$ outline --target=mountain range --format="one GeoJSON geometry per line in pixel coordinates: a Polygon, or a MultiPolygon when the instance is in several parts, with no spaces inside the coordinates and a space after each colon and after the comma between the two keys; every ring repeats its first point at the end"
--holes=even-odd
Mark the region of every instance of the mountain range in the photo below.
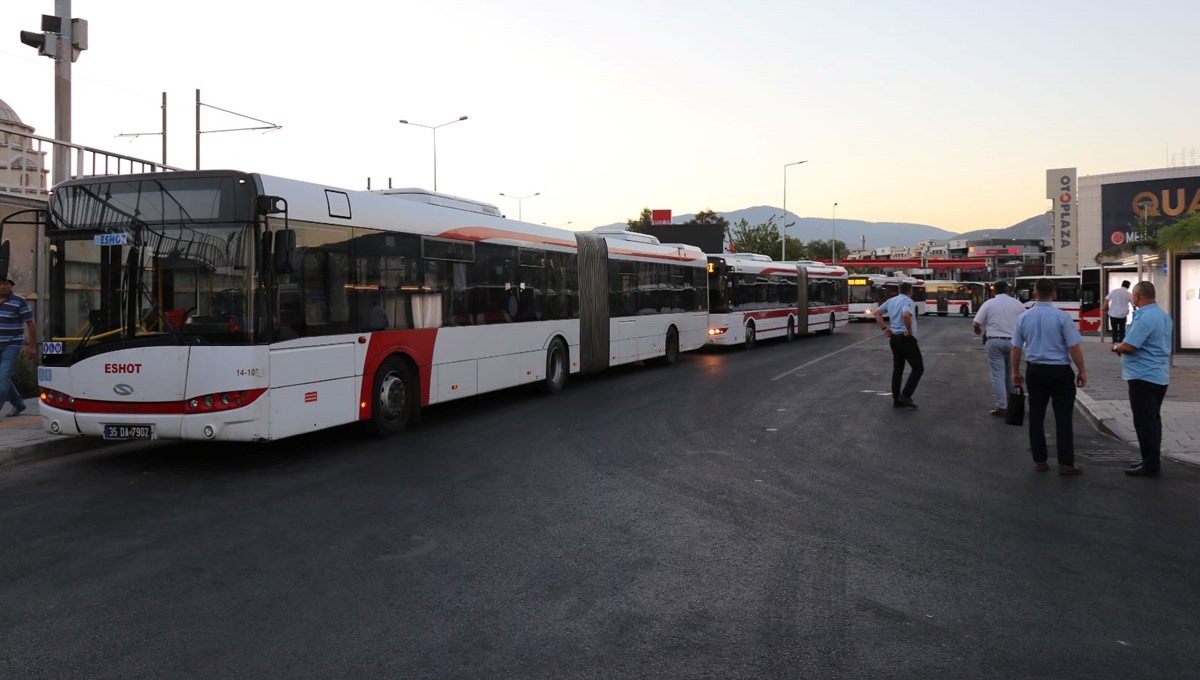
{"type": "MultiPolygon", "coordinates": [[[[991,238],[1014,239],[1035,239],[1046,238],[1050,231],[1050,213],[1035,216],[1005,228],[985,229],[958,234],[929,225],[891,222],[872,222],[848,219],[801,217],[789,211],[787,235],[805,242],[835,238],[845,242],[850,249],[864,248],[871,249],[890,246],[901,247],[911,246],[922,240],[943,242],[954,239],[978,240],[991,238]]],[[[751,225],[764,223],[774,215],[776,224],[780,224],[782,209],[771,206],[755,206],[734,211],[716,213],[735,225],[744,219],[751,225]]],[[[693,218],[693,214],[673,215],[672,222],[678,224],[686,223],[693,218]]],[[[623,222],[606,226],[624,226],[623,222]]]]}

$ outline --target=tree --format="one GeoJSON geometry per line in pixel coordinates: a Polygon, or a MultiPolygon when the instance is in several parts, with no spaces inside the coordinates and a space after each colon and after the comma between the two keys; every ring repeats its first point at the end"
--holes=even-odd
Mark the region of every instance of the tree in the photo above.
{"type": "MultiPolygon", "coordinates": [[[[782,255],[782,244],[779,227],[775,224],[776,216],[772,216],[764,223],[752,225],[744,218],[730,228],[730,241],[735,252],[744,253],[755,253],[769,256],[774,260],[779,260],[782,255]]],[[[797,239],[789,237],[787,251],[795,260],[804,257],[804,244],[797,239]]]]}
{"type": "Polygon", "coordinates": [[[627,220],[628,230],[641,233],[647,233],[648,228],[653,226],[652,211],[648,208],[643,208],[638,218],[627,220]]]}
{"type": "MultiPolygon", "coordinates": [[[[826,260],[834,259],[832,256],[831,240],[814,240],[807,243],[808,256],[813,259],[826,260]]],[[[847,246],[841,239],[832,241],[836,249],[837,259],[842,260],[848,256],[849,251],[847,246]]]]}
{"type": "Polygon", "coordinates": [[[685,224],[690,225],[708,225],[715,224],[720,225],[728,232],[730,225],[728,219],[715,213],[714,211],[707,209],[696,213],[694,217],[685,224]]]}
{"type": "Polygon", "coordinates": [[[1200,247],[1200,211],[1177,221],[1169,226],[1164,227],[1157,233],[1157,242],[1160,249],[1168,251],[1178,252],[1200,247]]]}

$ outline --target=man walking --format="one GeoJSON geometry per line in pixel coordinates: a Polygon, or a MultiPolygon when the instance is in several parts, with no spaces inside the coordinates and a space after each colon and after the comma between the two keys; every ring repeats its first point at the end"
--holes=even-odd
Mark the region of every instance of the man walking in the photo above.
{"type": "Polygon", "coordinates": [[[1112,330],[1112,340],[1114,345],[1123,341],[1125,335],[1126,323],[1132,301],[1132,296],[1129,289],[1131,284],[1129,280],[1123,280],[1120,287],[1113,290],[1105,298],[1103,304],[1103,311],[1107,312],[1108,319],[1112,330]]]}
{"type": "Polygon", "coordinates": [[[1150,281],[1141,281],[1133,287],[1132,301],[1136,309],[1133,314],[1133,321],[1123,342],[1114,345],[1112,351],[1121,355],[1123,379],[1127,381],[1130,404],[1142,459],[1141,463],[1124,471],[1129,476],[1156,477],[1160,475],[1160,455],[1162,431],[1161,408],[1169,383],[1169,361],[1174,321],[1156,303],[1156,289],[1150,281]]]}
{"type": "Polygon", "coordinates": [[[1003,417],[1007,415],[1007,395],[1012,391],[1011,368],[1012,339],[1018,318],[1025,312],[1025,305],[1008,295],[1009,285],[1003,280],[994,284],[995,297],[984,302],[976,313],[973,324],[975,334],[984,336],[987,356],[996,406],[990,413],[994,416],[1003,417]]]}
{"type": "Polygon", "coordinates": [[[894,408],[917,408],[917,404],[913,401],[912,397],[923,373],[923,362],[916,336],[916,326],[915,307],[911,297],[912,283],[904,282],[899,285],[899,294],[890,298],[876,309],[874,313],[875,319],[889,339],[893,358],[893,369],[891,389],[894,408]],[[912,370],[901,391],[901,383],[906,361],[912,370]],[[885,324],[884,318],[885,314],[889,318],[885,324]]]}
{"type": "Polygon", "coordinates": [[[1052,306],[1055,290],[1052,280],[1042,278],[1034,284],[1036,304],[1017,319],[1012,340],[1012,383],[1017,386],[1027,384],[1029,391],[1029,438],[1031,451],[1037,471],[1048,471],[1048,453],[1044,426],[1047,404],[1052,401],[1056,427],[1056,443],[1059,474],[1076,475],[1083,471],[1075,465],[1073,443],[1073,416],[1076,388],[1086,387],[1087,377],[1079,332],[1069,314],[1052,306]],[[1026,379],[1020,374],[1020,362],[1023,353],[1027,356],[1026,379]],[[1077,376],[1070,370],[1072,360],[1079,371],[1077,376]]]}
{"type": "Polygon", "coordinates": [[[14,281],[6,276],[0,282],[0,397],[0,409],[5,401],[11,402],[14,408],[6,415],[17,416],[27,408],[12,379],[15,372],[23,341],[24,330],[22,323],[28,330],[27,356],[32,361],[36,355],[36,329],[32,313],[25,299],[13,293],[14,281]]]}

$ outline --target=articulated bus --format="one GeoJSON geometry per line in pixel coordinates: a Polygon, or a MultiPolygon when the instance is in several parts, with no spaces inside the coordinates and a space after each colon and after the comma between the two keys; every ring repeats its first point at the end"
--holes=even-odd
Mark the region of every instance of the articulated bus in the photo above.
{"type": "Polygon", "coordinates": [[[1083,269],[1080,274],[1073,275],[1026,276],[1016,277],[1015,296],[1029,308],[1035,303],[1035,297],[1032,290],[1035,282],[1040,279],[1045,278],[1054,282],[1055,288],[1054,306],[1067,312],[1077,324],[1080,332],[1099,332],[1101,321],[1101,305],[1104,295],[1101,291],[1101,272],[1099,267],[1089,267],[1083,269]]]}
{"type": "Polygon", "coordinates": [[[991,296],[991,290],[987,284],[982,282],[939,281],[925,280],[926,300],[925,313],[945,316],[949,314],[965,316],[973,315],[986,299],[991,296]]]}
{"type": "Polygon", "coordinates": [[[851,320],[870,321],[874,319],[874,310],[890,297],[898,293],[900,283],[908,282],[913,285],[912,296],[915,312],[919,316],[925,314],[927,306],[926,282],[909,276],[861,275],[852,275],[848,277],[849,297],[849,316],[851,320]]]}
{"type": "Polygon", "coordinates": [[[808,261],[794,262],[778,262],[763,254],[731,254],[708,256],[710,306],[708,342],[714,345],[742,345],[752,349],[758,340],[780,336],[791,342],[798,334],[832,333],[835,328],[849,323],[845,268],[808,261]]]}
{"type": "Polygon", "coordinates": [[[652,358],[665,365],[707,340],[707,258],[700,249],[630,233],[574,232],[505,220],[494,206],[418,190],[350,191],[263,175],[226,170],[76,178],[55,187],[47,214],[48,320],[39,375],[43,424],[52,433],[113,439],[272,440],[357,421],[382,436],[398,433],[426,406],[523,384],[538,384],[551,394],[563,388],[569,375],[652,358]]]}

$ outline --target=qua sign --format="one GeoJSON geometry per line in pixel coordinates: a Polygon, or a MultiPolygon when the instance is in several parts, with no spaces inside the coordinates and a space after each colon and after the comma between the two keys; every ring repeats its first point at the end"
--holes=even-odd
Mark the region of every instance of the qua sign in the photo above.
{"type": "Polygon", "coordinates": [[[1187,215],[1200,211],[1200,176],[1105,184],[1101,188],[1102,228],[1102,249],[1125,244],[1136,240],[1136,227],[1142,220],[1163,225],[1170,224],[1187,215]]]}

